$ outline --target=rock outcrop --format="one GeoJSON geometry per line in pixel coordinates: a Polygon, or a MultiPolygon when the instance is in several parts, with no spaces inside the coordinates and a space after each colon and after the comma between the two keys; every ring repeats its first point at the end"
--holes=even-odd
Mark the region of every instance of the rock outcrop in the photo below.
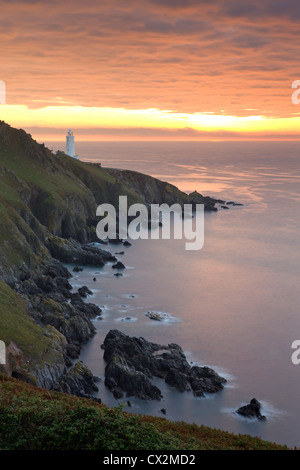
{"type": "MultiPolygon", "coordinates": [[[[83,295],[93,294],[84,286],[76,293],[72,293],[72,286],[69,281],[71,274],[58,260],[52,259],[44,265],[41,275],[30,274],[26,275],[23,280],[16,281],[13,285],[14,291],[23,297],[26,303],[28,313],[49,339],[51,346],[51,361],[41,359],[40,363],[30,367],[26,366],[26,370],[20,365],[12,370],[12,375],[20,379],[48,389],[57,388],[58,383],[66,384],[67,370],[72,364],[73,359],[78,358],[83,344],[96,334],[96,328],[91,320],[97,316],[101,315],[101,310],[97,305],[83,301],[83,295]]],[[[64,386],[63,390],[68,393],[68,388],[64,386]]],[[[88,375],[83,375],[82,384],[84,379],[88,375]]]]}
{"type": "Polygon", "coordinates": [[[207,393],[214,393],[223,389],[226,379],[222,378],[213,370],[207,367],[190,366],[180,346],[176,344],[161,345],[146,341],[144,338],[130,337],[117,330],[110,330],[103,343],[104,358],[107,363],[105,370],[105,384],[112,392],[116,398],[121,398],[125,393],[127,397],[134,396],[143,399],[159,400],[163,397],[161,391],[150,381],[155,377],[163,378],[167,384],[181,392],[193,390],[195,396],[203,396],[207,393]]]}
{"type": "Polygon", "coordinates": [[[238,414],[244,417],[251,418],[256,418],[263,421],[267,419],[266,418],[265,416],[261,414],[261,405],[259,401],[255,398],[251,399],[250,403],[239,408],[236,412],[238,414]]]}
{"type": "Polygon", "coordinates": [[[65,375],[60,378],[58,382],[54,384],[53,388],[54,390],[70,394],[81,397],[85,397],[89,398],[93,396],[94,393],[98,391],[96,383],[100,380],[92,374],[92,373],[89,369],[82,361],[78,361],[65,375]]]}

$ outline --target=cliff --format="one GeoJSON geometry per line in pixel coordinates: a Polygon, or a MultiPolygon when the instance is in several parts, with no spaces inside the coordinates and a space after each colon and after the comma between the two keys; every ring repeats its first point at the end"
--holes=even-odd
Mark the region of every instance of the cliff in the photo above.
{"type": "Polygon", "coordinates": [[[49,259],[50,254],[49,237],[71,238],[82,244],[96,240],[95,228],[97,224],[95,207],[104,202],[117,206],[120,195],[127,196],[129,205],[136,202],[148,204],[155,203],[205,203],[205,210],[216,210],[214,200],[196,193],[191,196],[184,193],[174,186],[146,175],[128,170],[124,171],[102,168],[96,165],[75,160],[61,152],[55,155],[42,144],[38,144],[25,131],[15,129],[0,120],[0,215],[1,219],[0,246],[4,248],[0,253],[0,278],[7,280],[20,276],[27,268],[32,272],[49,259]]]}
{"type": "Polygon", "coordinates": [[[96,207],[103,202],[117,206],[121,195],[127,196],[129,205],[133,203],[181,203],[194,202],[204,203],[206,210],[215,210],[215,201],[197,194],[191,197],[170,184],[133,171],[106,169],[98,165],[78,161],[61,152],[54,154],[42,144],[38,143],[22,129],[15,129],[0,120],[0,249],[1,338],[8,347],[8,363],[5,368],[6,372],[28,382],[48,388],[60,389],[67,369],[79,355],[82,344],[95,334],[91,319],[102,312],[97,306],[84,303],[79,293],[72,293],[68,280],[71,275],[60,262],[88,264],[102,266],[108,261],[116,260],[109,252],[90,246],[89,242],[97,241],[95,229],[97,224],[96,207]]]}

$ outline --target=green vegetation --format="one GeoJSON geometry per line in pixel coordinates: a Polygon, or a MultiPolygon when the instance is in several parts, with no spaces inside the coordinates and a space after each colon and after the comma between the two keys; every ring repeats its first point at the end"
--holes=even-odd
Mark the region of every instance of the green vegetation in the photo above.
{"type": "Polygon", "coordinates": [[[287,446],[282,446],[268,442],[246,435],[236,435],[203,426],[190,425],[182,422],[172,423],[164,418],[157,418],[140,415],[132,415],[121,410],[121,407],[111,408],[99,404],[94,401],[75,397],[56,392],[51,392],[37,388],[0,374],[0,448],[11,450],[223,450],[287,450],[287,446]]]}
{"type": "Polygon", "coordinates": [[[33,371],[37,365],[40,369],[45,364],[56,364],[60,359],[62,362],[62,345],[65,339],[56,329],[49,325],[46,327],[39,326],[29,315],[24,300],[17,294],[4,282],[0,281],[0,310],[1,340],[7,345],[7,364],[5,367],[0,365],[0,369],[10,371],[17,367],[26,377],[34,383],[36,380],[28,370],[33,371]]]}

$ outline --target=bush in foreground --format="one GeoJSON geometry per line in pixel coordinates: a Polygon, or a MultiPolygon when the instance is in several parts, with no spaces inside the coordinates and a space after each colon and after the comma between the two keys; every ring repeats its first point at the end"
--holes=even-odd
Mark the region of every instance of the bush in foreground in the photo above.
{"type": "Polygon", "coordinates": [[[166,419],[140,415],[133,415],[123,411],[120,407],[110,408],[97,402],[56,392],[52,392],[32,386],[0,374],[0,448],[10,450],[212,450],[216,449],[225,450],[284,450],[288,447],[264,441],[259,438],[243,435],[237,435],[203,426],[198,426],[180,422],[170,422],[166,419]]]}

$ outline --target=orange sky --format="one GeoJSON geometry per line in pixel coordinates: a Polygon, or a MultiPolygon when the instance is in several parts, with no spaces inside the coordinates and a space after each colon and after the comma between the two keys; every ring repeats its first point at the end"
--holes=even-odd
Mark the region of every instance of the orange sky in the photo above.
{"type": "Polygon", "coordinates": [[[134,0],[127,2],[123,0],[86,0],[8,1],[0,0],[0,79],[6,82],[6,105],[0,104],[0,118],[14,126],[23,128],[39,140],[63,140],[68,127],[72,127],[78,140],[169,140],[300,139],[300,106],[292,103],[292,82],[300,78],[299,60],[300,32],[300,0],[253,0],[246,3],[236,0],[134,0]]]}

